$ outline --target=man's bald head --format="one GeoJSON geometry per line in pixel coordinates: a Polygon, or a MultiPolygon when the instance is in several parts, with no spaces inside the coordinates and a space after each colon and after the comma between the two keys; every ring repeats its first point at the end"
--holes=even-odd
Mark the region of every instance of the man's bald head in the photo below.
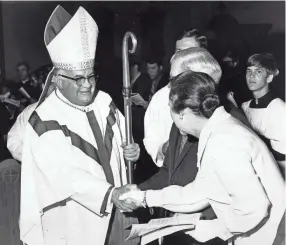
{"type": "Polygon", "coordinates": [[[175,53],[171,60],[171,65],[170,78],[179,75],[179,74],[190,70],[196,72],[202,72],[207,74],[212,77],[215,82],[219,83],[222,73],[221,67],[216,60],[206,49],[199,47],[194,47],[182,50],[175,53]]]}

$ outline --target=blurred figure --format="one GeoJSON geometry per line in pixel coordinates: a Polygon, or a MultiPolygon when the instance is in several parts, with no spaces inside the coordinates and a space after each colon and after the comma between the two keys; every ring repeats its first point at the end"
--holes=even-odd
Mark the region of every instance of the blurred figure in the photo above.
{"type": "Polygon", "coordinates": [[[179,36],[176,42],[176,52],[178,51],[192,47],[200,47],[207,48],[207,38],[203,35],[201,34],[199,30],[195,29],[188,29],[190,30],[186,30],[180,35],[179,36]]]}
{"type": "Polygon", "coordinates": [[[155,93],[168,84],[168,76],[166,73],[165,74],[163,69],[162,62],[158,59],[154,58],[150,58],[146,61],[147,65],[147,72],[152,81],[151,92],[150,90],[149,100],[151,100],[151,99],[155,93]]]}
{"type": "Polygon", "coordinates": [[[44,65],[46,66],[42,66],[33,72],[33,78],[34,76],[41,90],[43,90],[44,84],[45,86],[45,81],[47,77],[47,76],[52,69],[52,65],[44,65]]]}
{"type": "Polygon", "coordinates": [[[19,82],[16,86],[16,89],[19,95],[21,95],[22,101],[26,106],[30,104],[35,103],[39,98],[41,93],[41,89],[35,78],[36,77],[31,76],[29,64],[26,62],[19,62],[17,65],[17,72],[19,80],[19,82]]]}
{"type": "Polygon", "coordinates": [[[278,67],[272,54],[266,53],[259,54],[255,54],[250,57],[247,62],[246,79],[248,88],[252,92],[254,99],[248,101],[243,103],[242,107],[250,123],[255,131],[265,139],[271,150],[276,160],[280,165],[283,175],[285,170],[286,137],[286,109],[285,102],[283,101],[273,94],[270,88],[270,84],[279,73],[278,67]]]}
{"type": "MultiPolygon", "coordinates": [[[[248,100],[252,97],[251,93],[249,91],[245,81],[245,65],[247,58],[245,54],[244,46],[242,42],[237,42],[229,49],[225,50],[224,54],[221,61],[221,64],[223,72],[223,76],[221,80],[220,95],[222,99],[222,104],[226,104],[224,100],[226,99],[228,94],[231,93],[234,100],[238,107],[240,108],[242,103],[248,100]]],[[[225,109],[229,112],[229,107],[225,109]]]]}
{"type": "Polygon", "coordinates": [[[224,51],[229,49],[232,43],[240,38],[240,28],[239,23],[237,20],[229,11],[227,4],[223,2],[215,3],[214,9],[213,16],[209,22],[206,29],[208,30],[208,39],[210,39],[210,44],[212,44],[210,47],[211,52],[215,57],[216,59],[221,60],[224,51]]]}
{"type": "Polygon", "coordinates": [[[2,84],[2,85],[0,93],[0,101],[6,109],[8,112],[10,116],[9,117],[10,122],[13,123],[14,121],[21,109],[21,105],[20,100],[16,100],[15,97],[12,92],[8,85],[4,84],[2,84]]]}

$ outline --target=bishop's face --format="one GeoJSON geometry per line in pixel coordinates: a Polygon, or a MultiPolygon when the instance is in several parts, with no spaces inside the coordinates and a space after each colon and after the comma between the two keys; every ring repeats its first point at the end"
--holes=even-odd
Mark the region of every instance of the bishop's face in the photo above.
{"type": "Polygon", "coordinates": [[[60,83],[59,88],[63,95],[72,103],[76,105],[82,106],[86,106],[92,103],[94,99],[95,93],[95,89],[97,80],[97,76],[95,73],[93,67],[88,69],[80,70],[75,71],[61,70],[57,72],[58,79],[60,79],[60,83]]]}

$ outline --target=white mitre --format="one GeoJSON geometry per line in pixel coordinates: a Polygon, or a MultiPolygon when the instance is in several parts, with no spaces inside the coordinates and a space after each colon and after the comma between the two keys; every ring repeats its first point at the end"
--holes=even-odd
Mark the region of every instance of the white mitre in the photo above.
{"type": "Polygon", "coordinates": [[[44,34],[44,41],[55,69],[56,68],[67,70],[80,70],[94,67],[94,62],[97,43],[98,35],[98,27],[96,23],[87,11],[83,7],[79,7],[76,13],[72,17],[62,6],[57,6],[47,22],[44,34]]]}

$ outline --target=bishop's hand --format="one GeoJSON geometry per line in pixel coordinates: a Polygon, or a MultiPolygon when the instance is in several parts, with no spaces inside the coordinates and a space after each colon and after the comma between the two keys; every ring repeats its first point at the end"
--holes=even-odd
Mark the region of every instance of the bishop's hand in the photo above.
{"type": "Polygon", "coordinates": [[[138,185],[133,185],[129,184],[121,187],[116,188],[113,190],[111,200],[112,202],[120,211],[125,212],[131,212],[137,208],[136,203],[132,202],[132,200],[120,200],[120,196],[124,194],[125,193],[132,191],[139,190],[137,186],[138,185]]]}
{"type": "Polygon", "coordinates": [[[136,207],[137,208],[142,207],[146,207],[146,202],[145,197],[146,193],[145,191],[141,191],[138,189],[136,190],[132,190],[129,192],[127,192],[120,196],[119,200],[130,202],[132,202],[136,207]]]}
{"type": "Polygon", "coordinates": [[[128,145],[124,145],[122,146],[123,148],[123,154],[125,159],[129,161],[135,162],[139,159],[140,153],[140,148],[138,144],[134,143],[128,145]]]}

